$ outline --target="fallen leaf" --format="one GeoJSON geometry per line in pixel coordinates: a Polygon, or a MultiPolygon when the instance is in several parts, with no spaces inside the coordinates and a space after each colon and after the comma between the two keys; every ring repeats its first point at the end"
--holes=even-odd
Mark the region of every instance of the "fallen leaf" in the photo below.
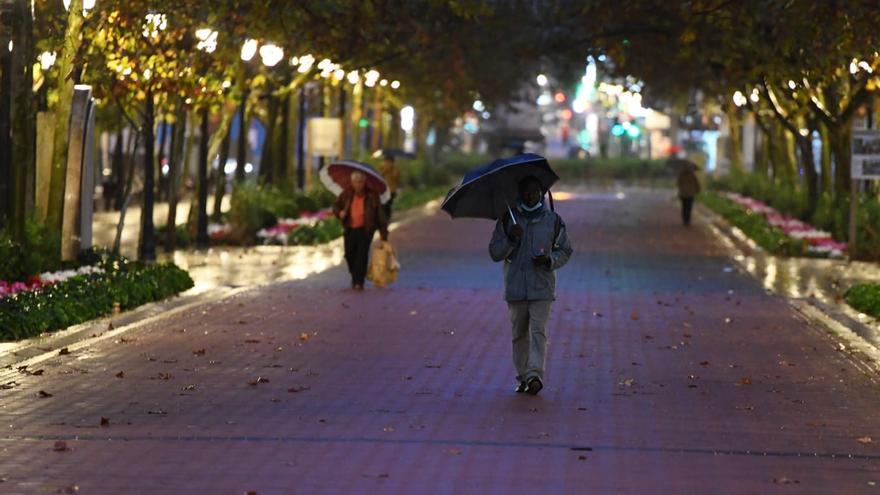
{"type": "Polygon", "coordinates": [[[253,344],[262,342],[258,339],[247,339],[243,342],[253,344]]]}
{"type": "Polygon", "coordinates": [[[191,391],[196,389],[198,387],[194,384],[190,384],[182,388],[183,391],[191,391]]]}
{"type": "Polygon", "coordinates": [[[309,340],[309,334],[305,332],[302,332],[299,337],[299,340],[304,342],[309,340]]]}
{"type": "Polygon", "coordinates": [[[255,386],[261,383],[269,383],[269,379],[261,376],[255,380],[248,382],[249,385],[254,386],[255,386]]]}
{"type": "Polygon", "coordinates": [[[69,355],[70,353],[69,349],[67,347],[63,347],[65,348],[60,349],[58,354],[61,355],[69,355]]]}
{"type": "Polygon", "coordinates": [[[462,452],[461,449],[455,448],[450,448],[452,449],[448,449],[447,452],[452,455],[461,455],[462,452]]]}
{"type": "Polygon", "coordinates": [[[857,439],[858,442],[864,444],[869,444],[873,443],[872,437],[868,436],[864,436],[857,439]]]}
{"type": "Polygon", "coordinates": [[[703,361],[699,363],[701,367],[702,366],[709,366],[710,363],[707,361],[703,361]]]}
{"type": "Polygon", "coordinates": [[[110,422],[109,418],[103,417],[101,417],[100,420],[100,426],[104,427],[109,426],[110,422]]]}
{"type": "Polygon", "coordinates": [[[732,318],[728,317],[725,317],[724,322],[726,324],[730,324],[732,322],[732,318]]]}
{"type": "Polygon", "coordinates": [[[782,477],[773,479],[773,482],[779,484],[796,484],[801,483],[797,480],[795,480],[784,476],[782,477]]]}
{"type": "Polygon", "coordinates": [[[202,348],[203,349],[200,349],[192,351],[192,354],[196,356],[204,356],[206,353],[206,349],[202,348]]]}
{"type": "Polygon", "coordinates": [[[752,383],[752,379],[749,377],[743,377],[740,383],[743,385],[751,385],[752,383]]]}
{"type": "Polygon", "coordinates": [[[587,458],[587,456],[583,455],[579,455],[578,458],[580,460],[586,460],[587,458]]]}
{"type": "Polygon", "coordinates": [[[618,383],[619,386],[624,386],[628,387],[632,386],[634,382],[634,378],[627,378],[620,380],[618,383]]]}
{"type": "Polygon", "coordinates": [[[120,378],[124,378],[124,371],[119,371],[115,376],[115,377],[120,378]]]}
{"type": "Polygon", "coordinates": [[[310,388],[309,386],[296,386],[288,389],[289,394],[290,393],[298,393],[307,390],[311,389],[310,388]]]}
{"type": "Polygon", "coordinates": [[[41,398],[48,398],[53,397],[53,394],[47,392],[43,390],[40,390],[37,395],[41,398]]]}
{"type": "Polygon", "coordinates": [[[638,320],[639,318],[639,317],[636,311],[632,311],[630,315],[630,319],[633,320],[638,320]]]}
{"type": "Polygon", "coordinates": [[[154,410],[149,410],[148,413],[150,415],[167,415],[167,411],[161,410],[162,409],[158,409],[154,410]]]}
{"type": "Polygon", "coordinates": [[[65,441],[60,441],[60,440],[54,442],[53,450],[57,452],[62,452],[70,450],[65,441]]]}

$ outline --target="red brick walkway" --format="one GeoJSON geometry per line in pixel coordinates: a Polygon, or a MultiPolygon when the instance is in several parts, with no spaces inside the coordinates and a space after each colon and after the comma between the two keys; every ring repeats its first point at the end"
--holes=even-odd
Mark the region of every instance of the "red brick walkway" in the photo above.
{"type": "Polygon", "coordinates": [[[597,193],[558,203],[570,229],[576,254],[560,275],[560,293],[551,319],[548,382],[540,397],[514,395],[508,327],[500,290],[500,267],[489,260],[486,246],[492,225],[485,221],[451,221],[442,213],[393,234],[403,260],[401,279],[391,290],[346,291],[346,273],[339,267],[307,280],[251,291],[141,328],[81,351],[49,360],[19,376],[17,388],[0,391],[0,493],[50,493],[78,489],[80,493],[591,493],[875,493],[880,482],[880,450],[865,437],[880,440],[880,395],[874,379],[837,348],[838,342],[796,317],[784,300],[764,294],[758,283],[737,272],[702,227],[685,230],[676,224],[677,212],[667,193],[631,193],[625,201],[597,193]],[[63,441],[67,451],[53,451],[55,441],[63,441]]]}

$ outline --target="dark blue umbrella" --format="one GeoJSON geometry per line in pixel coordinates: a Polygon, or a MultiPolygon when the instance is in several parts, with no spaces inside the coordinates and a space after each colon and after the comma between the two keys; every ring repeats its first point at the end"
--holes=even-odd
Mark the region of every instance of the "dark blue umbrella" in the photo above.
{"type": "Polygon", "coordinates": [[[528,176],[534,176],[540,181],[544,189],[548,190],[559,178],[544,157],[536,154],[527,153],[508,158],[498,159],[466,174],[461,183],[450,190],[441,207],[454,218],[462,217],[483,218],[496,220],[510,211],[510,206],[515,205],[518,198],[518,182],[528,176]]]}

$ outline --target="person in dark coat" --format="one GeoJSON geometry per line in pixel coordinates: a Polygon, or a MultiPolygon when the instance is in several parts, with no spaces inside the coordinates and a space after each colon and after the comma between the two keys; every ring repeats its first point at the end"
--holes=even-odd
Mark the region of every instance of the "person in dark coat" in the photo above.
{"type": "Polygon", "coordinates": [[[342,222],[344,229],[344,247],[345,257],[351,277],[351,285],[354,290],[363,290],[367,271],[370,245],[377,229],[383,242],[388,240],[388,223],[378,195],[366,188],[366,178],[363,173],[355,171],[351,176],[351,187],[345,190],[337,199],[333,207],[333,212],[342,222]]]}
{"type": "Polygon", "coordinates": [[[566,227],[560,216],[546,207],[543,200],[545,191],[538,179],[534,177],[526,177],[519,183],[519,202],[511,213],[515,218],[515,222],[507,216],[498,220],[489,245],[490,256],[494,262],[503,262],[504,284],[504,294],[512,327],[512,351],[517,383],[515,392],[536,395],[543,387],[547,343],[546,329],[552,305],[556,295],[556,271],[567,263],[572,253],[566,227]]]}
{"type": "Polygon", "coordinates": [[[685,226],[689,226],[691,221],[691,214],[694,200],[696,196],[700,191],[700,184],[695,172],[696,166],[692,164],[683,167],[678,176],[677,184],[679,198],[681,202],[681,209],[682,221],[685,226]]]}

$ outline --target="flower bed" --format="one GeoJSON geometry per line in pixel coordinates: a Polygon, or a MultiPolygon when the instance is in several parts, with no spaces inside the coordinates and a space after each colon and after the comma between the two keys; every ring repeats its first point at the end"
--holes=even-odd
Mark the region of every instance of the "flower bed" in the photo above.
{"type": "Polygon", "coordinates": [[[14,340],[35,336],[43,332],[61,329],[111,313],[116,305],[121,309],[130,309],[149,302],[163,299],[192,287],[194,283],[187,273],[172,263],[148,265],[106,255],[95,262],[77,269],[43,274],[26,283],[29,287],[0,298],[0,340],[14,340]]]}
{"type": "Polygon", "coordinates": [[[322,221],[332,217],[332,213],[331,209],[327,208],[314,213],[308,212],[302,214],[299,218],[293,219],[279,219],[276,225],[259,230],[255,235],[262,244],[280,244],[285,245],[289,244],[292,239],[291,232],[302,227],[314,227],[322,221]]]}
{"type": "Polygon", "coordinates": [[[766,221],[768,225],[780,231],[793,240],[802,241],[806,249],[806,254],[819,257],[842,258],[847,248],[846,243],[835,241],[829,232],[823,231],[797,219],[784,215],[762,202],[736,193],[728,192],[721,194],[723,197],[749,211],[762,215],[766,221]]]}

